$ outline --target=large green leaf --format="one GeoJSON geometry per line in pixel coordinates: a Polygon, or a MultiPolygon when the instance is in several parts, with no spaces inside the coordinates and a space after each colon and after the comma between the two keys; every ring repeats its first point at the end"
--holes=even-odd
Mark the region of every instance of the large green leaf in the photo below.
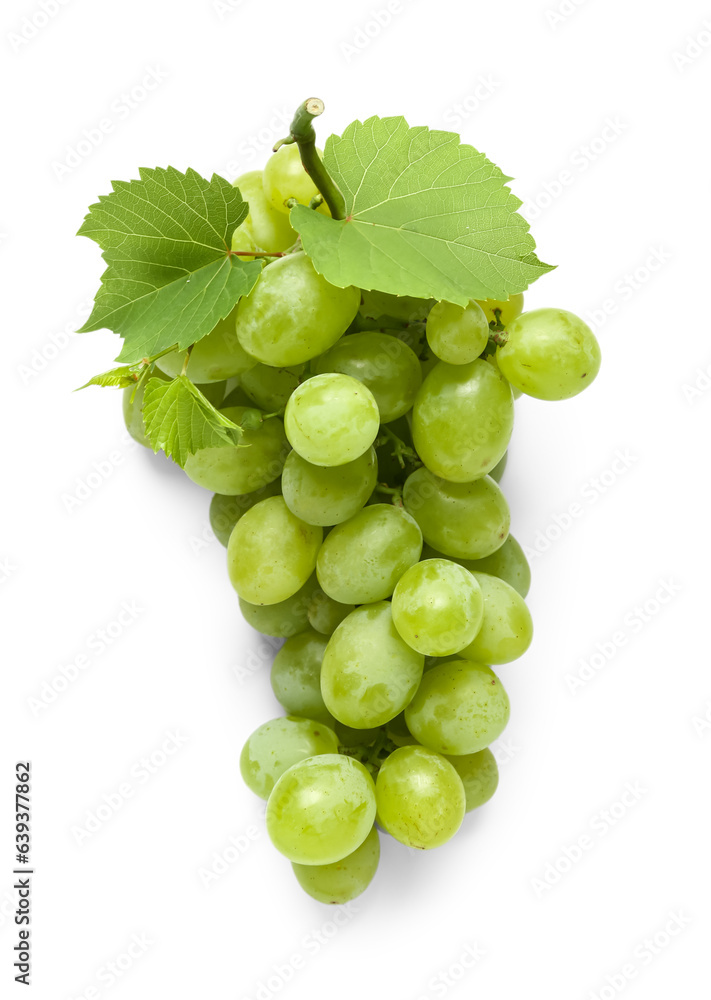
{"type": "Polygon", "coordinates": [[[146,385],[143,404],[143,414],[146,434],[155,452],[161,449],[183,467],[188,456],[203,448],[237,444],[243,432],[241,428],[212,406],[191,381],[182,375],[169,382],[156,378],[150,378],[146,385]]]}
{"type": "Polygon", "coordinates": [[[521,203],[505,185],[508,178],[475,148],[461,144],[456,134],[419,127],[410,128],[403,117],[381,119],[376,117],[350,124],[341,136],[330,136],[325,145],[324,164],[346,198],[347,219],[338,221],[299,205],[291,211],[290,222],[301,234],[304,250],[327,280],[338,286],[354,285],[395,294],[450,301],[464,305],[470,298],[505,298],[511,293],[523,291],[532,281],[552,268],[538,260],[527,222],[516,212],[521,203]]]}
{"type": "Polygon", "coordinates": [[[232,232],[248,215],[248,207],[239,190],[215,174],[209,182],[191,169],[184,174],[174,168],[140,169],[140,180],[113,183],[113,191],[91,207],[79,232],[98,242],[107,265],[91,316],[80,332],[106,327],[121,335],[125,341],[118,359],[131,364],[176,345],[182,350],[204,337],[229,313],[241,296],[250,292],[263,267],[259,261],[245,262],[230,254],[232,232]]]}

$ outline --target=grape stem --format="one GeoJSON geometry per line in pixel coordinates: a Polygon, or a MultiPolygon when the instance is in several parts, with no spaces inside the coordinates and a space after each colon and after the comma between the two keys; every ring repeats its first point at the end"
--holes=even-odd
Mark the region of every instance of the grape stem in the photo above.
{"type": "Polygon", "coordinates": [[[343,220],[346,216],[346,208],[343,196],[328,173],[316,149],[316,137],[312,122],[314,118],[320,116],[325,108],[324,102],[318,98],[309,98],[300,105],[295,114],[290,127],[290,135],[276,143],[274,147],[275,152],[284,144],[297,143],[304,168],[311,178],[328,206],[333,219],[343,220]]]}
{"type": "Polygon", "coordinates": [[[381,428],[381,438],[393,445],[393,449],[392,453],[398,462],[401,468],[405,469],[406,459],[417,464],[419,466],[421,463],[416,452],[411,448],[399,437],[384,424],[381,428]]]}
{"type": "Polygon", "coordinates": [[[253,250],[245,251],[240,251],[228,250],[228,256],[232,256],[256,258],[267,258],[282,257],[288,255],[284,252],[276,252],[270,253],[253,250]]]}
{"type": "Polygon", "coordinates": [[[403,507],[404,507],[402,490],[399,488],[390,487],[384,483],[377,483],[374,491],[392,497],[392,501],[393,505],[403,507]]]}

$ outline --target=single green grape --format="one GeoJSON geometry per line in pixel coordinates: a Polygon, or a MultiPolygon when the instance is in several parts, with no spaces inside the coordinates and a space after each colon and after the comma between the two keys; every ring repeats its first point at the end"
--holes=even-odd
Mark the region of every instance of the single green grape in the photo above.
{"type": "MultiPolygon", "coordinates": [[[[303,166],[298,145],[294,143],[281,146],[268,160],[263,171],[263,186],[265,195],[272,208],[283,214],[289,215],[290,211],[287,201],[294,198],[299,204],[308,205],[320,192],[303,166]]],[[[318,209],[322,214],[330,215],[327,205],[323,202],[318,209]]],[[[317,150],[320,156],[322,151],[317,150]]]]}
{"type": "Polygon", "coordinates": [[[529,591],[531,580],[531,570],[525,555],[520,545],[513,536],[509,535],[503,545],[492,554],[484,558],[476,560],[463,560],[462,564],[468,569],[500,578],[512,587],[525,599],[529,591]]]}
{"type": "Polygon", "coordinates": [[[282,476],[282,488],[285,501],[294,514],[308,523],[325,526],[337,524],[350,518],[365,505],[376,485],[378,468],[375,451],[372,447],[359,457],[342,465],[326,467],[311,464],[293,450],[287,457],[282,476]]]}
{"type": "Polygon", "coordinates": [[[363,893],[372,881],[378,866],[380,854],[380,847],[377,829],[373,827],[363,843],[351,854],[339,861],[326,865],[301,865],[293,862],[292,866],[297,880],[306,893],[319,902],[329,904],[345,904],[363,893]]]}
{"type": "Polygon", "coordinates": [[[322,353],[332,346],[347,329],[358,309],[360,291],[352,286],[342,288],[332,285],[317,273],[308,257],[302,251],[282,257],[265,268],[250,293],[242,298],[237,307],[236,331],[243,349],[257,360],[277,368],[298,365],[322,353]]]}
{"type": "Polygon", "coordinates": [[[240,756],[240,769],[243,780],[252,792],[264,799],[268,799],[277,781],[293,765],[303,760],[325,754],[338,753],[338,739],[334,731],[326,725],[312,719],[293,716],[287,716],[267,722],[252,733],[245,743],[240,756]]]}
{"type": "Polygon", "coordinates": [[[413,697],[421,680],[425,658],[409,646],[398,633],[393,623],[390,604],[383,601],[357,608],[342,621],[328,641],[321,666],[321,689],[326,708],[339,722],[356,729],[372,728],[385,724],[401,712],[413,697]]]}
{"type": "Polygon", "coordinates": [[[281,412],[285,408],[287,401],[300,382],[305,366],[298,365],[287,368],[276,368],[259,363],[248,372],[244,373],[240,379],[240,386],[252,403],[266,412],[271,413],[281,412]]]}
{"type": "Polygon", "coordinates": [[[296,242],[298,235],[291,226],[287,215],[272,208],[264,192],[262,170],[255,170],[242,175],[233,182],[234,186],[239,188],[243,198],[248,203],[249,213],[240,228],[248,233],[256,247],[268,253],[279,253],[290,249],[296,242]]]}
{"type": "Polygon", "coordinates": [[[516,590],[503,580],[485,573],[475,572],[475,576],[480,585],[484,601],[483,617],[480,629],[473,641],[461,651],[460,655],[465,658],[492,665],[505,664],[518,658],[529,648],[533,635],[533,625],[530,612],[523,598],[516,590]]]}
{"type": "Polygon", "coordinates": [[[316,587],[309,604],[308,613],[308,619],[312,628],[324,635],[331,635],[344,618],[356,607],[352,604],[345,604],[335,601],[323,592],[320,587],[316,587]]]}
{"type": "MultiPolygon", "coordinates": [[[[249,356],[238,341],[236,330],[236,308],[226,317],[218,322],[214,329],[192,347],[185,374],[196,384],[217,382],[240,375],[254,367],[257,362],[255,358],[249,356]]],[[[175,350],[157,359],[156,364],[164,373],[173,378],[181,374],[188,352],[175,350]]]]}
{"type": "Polygon", "coordinates": [[[423,299],[406,296],[399,296],[374,290],[361,290],[362,302],[359,312],[366,318],[382,320],[392,318],[404,323],[411,324],[426,320],[428,313],[435,304],[435,299],[423,299]]]}
{"type": "Polygon", "coordinates": [[[422,534],[415,520],[402,508],[386,504],[373,504],[360,511],[349,520],[333,528],[327,536],[319,553],[317,568],[319,583],[326,594],[341,603],[366,604],[383,600],[391,595],[398,580],[407,569],[419,560],[422,547],[422,534]]]}
{"type": "Polygon", "coordinates": [[[461,755],[474,753],[485,748],[501,735],[509,719],[510,705],[505,689],[496,675],[488,666],[462,659],[440,663],[424,673],[419,689],[405,712],[408,727],[413,736],[424,746],[443,754],[461,755]]]}
{"type": "Polygon", "coordinates": [[[422,746],[402,746],[389,755],[380,768],[376,782],[377,818],[382,827],[396,839],[410,848],[431,849],[446,843],[458,831],[465,814],[465,792],[461,779],[452,765],[444,756],[422,746]]]}
{"type": "Polygon", "coordinates": [[[362,746],[372,746],[382,731],[380,727],[365,729],[354,728],[345,725],[336,720],[335,722],[334,729],[339,739],[341,746],[351,748],[362,746]]]}
{"type": "Polygon", "coordinates": [[[143,415],[143,405],[145,386],[150,377],[155,377],[165,381],[167,377],[156,367],[139,387],[129,386],[124,389],[122,395],[122,407],[125,426],[130,436],[138,443],[152,450],[150,442],[146,436],[143,415]]]}
{"type": "Polygon", "coordinates": [[[403,497],[405,508],[417,522],[427,543],[447,557],[470,559],[484,558],[497,550],[505,541],[510,528],[510,512],[508,504],[497,483],[488,476],[468,483],[453,483],[435,476],[427,468],[420,468],[411,474],[405,482],[403,497]]]}
{"type": "Polygon", "coordinates": [[[449,560],[436,558],[421,561],[408,569],[397,583],[392,599],[392,615],[395,626],[400,635],[413,649],[430,656],[447,656],[458,652],[471,643],[479,630],[483,616],[483,596],[477,581],[468,570],[449,560]]]}
{"type": "Polygon", "coordinates": [[[369,773],[361,763],[348,756],[337,754],[326,754],[309,758],[294,765],[279,778],[268,800],[266,815],[267,831],[275,847],[292,862],[309,865],[324,865],[339,861],[355,851],[365,840],[373,826],[376,810],[374,785],[369,773]]]}
{"type": "Polygon", "coordinates": [[[281,705],[291,714],[331,724],[332,720],[322,697],[320,681],[322,660],[329,639],[311,629],[307,629],[295,636],[288,638],[275,657],[271,669],[271,683],[274,694],[281,705]]]}
{"type": "Polygon", "coordinates": [[[308,525],[290,512],[282,497],[275,496],[263,500],[244,514],[233,530],[228,543],[228,570],[231,582],[240,597],[252,604],[275,604],[286,600],[305,585],[314,570],[323,535],[322,528],[308,525]]]}
{"type": "Polygon", "coordinates": [[[322,466],[338,466],[351,462],[368,451],[377,436],[380,422],[378,407],[372,394],[366,386],[350,376],[337,373],[316,375],[302,383],[294,392],[287,403],[284,420],[286,433],[292,448],[308,462],[322,466]]]}
{"type": "Polygon", "coordinates": [[[428,343],[433,353],[444,362],[454,365],[468,364],[477,359],[488,343],[489,333],[489,325],[485,313],[475,301],[471,301],[466,307],[443,301],[433,307],[427,318],[426,333],[428,343]]]}
{"type": "Polygon", "coordinates": [[[497,323],[497,319],[501,326],[506,327],[522,313],[524,298],[522,293],[516,293],[503,300],[495,300],[491,299],[481,300],[477,300],[477,304],[481,307],[485,314],[488,323],[497,323]]]}
{"type": "Polygon", "coordinates": [[[415,447],[425,465],[436,475],[453,482],[468,482],[484,476],[498,463],[508,446],[513,426],[514,406],[510,387],[505,379],[486,361],[478,359],[469,364],[451,365],[440,361],[425,379],[417,395],[412,412],[412,430],[415,447]]]}
{"type": "Polygon", "coordinates": [[[476,753],[447,757],[459,776],[463,784],[466,798],[466,813],[490,801],[498,786],[499,776],[498,766],[494,755],[488,747],[476,753]]]}
{"type": "MultiPolygon", "coordinates": [[[[225,445],[201,449],[188,456],[183,469],[191,480],[202,487],[224,495],[233,495],[250,493],[272,482],[280,476],[288,450],[283,424],[277,416],[265,419],[254,429],[245,429],[238,445],[225,445]]],[[[224,416],[239,425],[247,417],[261,412],[237,406],[221,410],[224,416]]]]}
{"type": "Polygon", "coordinates": [[[388,423],[403,415],[411,408],[422,380],[419,362],[414,352],[400,339],[381,332],[361,332],[344,337],[332,348],[312,362],[312,370],[318,374],[337,372],[350,376],[363,383],[372,393],[377,405],[381,422],[388,423]]]}
{"type": "Polygon", "coordinates": [[[545,308],[522,314],[507,327],[507,342],[497,348],[496,359],[502,374],[514,386],[530,396],[545,400],[560,400],[573,397],[587,387],[597,376],[601,360],[600,347],[592,331],[580,318],[565,310],[545,308]]]}
{"type": "Polygon", "coordinates": [[[314,591],[319,590],[315,572],[304,585],[292,596],[282,601],[269,605],[254,605],[239,597],[239,605],[244,618],[250,626],[263,634],[279,638],[287,638],[309,629],[309,610],[314,591]]]}
{"type": "Polygon", "coordinates": [[[222,545],[227,546],[233,527],[246,511],[250,509],[263,499],[281,494],[280,483],[278,479],[273,482],[250,493],[239,495],[227,495],[216,493],[211,500],[209,511],[210,524],[215,535],[222,545]]]}

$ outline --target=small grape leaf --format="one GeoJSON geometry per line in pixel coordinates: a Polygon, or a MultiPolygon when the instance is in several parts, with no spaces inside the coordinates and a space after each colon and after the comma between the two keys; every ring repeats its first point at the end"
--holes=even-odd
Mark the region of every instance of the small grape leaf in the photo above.
{"type": "Polygon", "coordinates": [[[155,452],[161,449],[183,467],[188,456],[203,448],[237,444],[243,432],[240,427],[215,408],[186,376],[181,375],[168,382],[153,377],[147,382],[144,395],[143,412],[146,434],[155,452]]]}
{"type": "Polygon", "coordinates": [[[291,225],[300,232],[305,252],[328,281],[340,287],[354,285],[364,289],[465,304],[469,299],[502,298],[522,290],[552,267],[537,259],[528,223],[515,211],[522,203],[506,186],[507,176],[472,146],[462,145],[457,134],[420,127],[410,128],[404,118],[372,118],[351,123],[341,136],[330,136],[325,145],[324,164],[345,197],[347,218],[339,221],[298,205],[290,213],[291,225]]]}
{"type": "Polygon", "coordinates": [[[209,333],[233,308],[237,301],[251,290],[262,269],[261,261],[245,262],[230,253],[232,232],[248,215],[248,206],[238,189],[216,174],[209,182],[191,169],[184,174],[171,168],[140,169],[140,180],[113,183],[113,191],[92,205],[78,233],[97,241],[107,266],[90,316],[80,333],[107,327],[125,338],[118,360],[134,363],[173,346],[183,350],[209,333]]]}
{"type": "Polygon", "coordinates": [[[93,377],[78,389],[82,389],[94,385],[108,387],[117,387],[124,388],[136,384],[140,377],[139,370],[141,366],[122,366],[97,375],[93,377]]]}

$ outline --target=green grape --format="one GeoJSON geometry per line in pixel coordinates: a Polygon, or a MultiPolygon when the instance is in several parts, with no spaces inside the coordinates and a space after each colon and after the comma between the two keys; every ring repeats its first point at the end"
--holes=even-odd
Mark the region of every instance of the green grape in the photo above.
{"type": "MultiPolygon", "coordinates": [[[[254,367],[257,361],[248,355],[239,342],[236,331],[236,310],[233,310],[227,317],[219,321],[215,328],[192,347],[185,374],[196,384],[216,382],[240,375],[254,367]]],[[[156,364],[163,372],[173,378],[181,375],[187,352],[175,350],[157,359],[156,364]]]]}
{"type": "Polygon", "coordinates": [[[516,293],[503,300],[495,300],[491,299],[481,300],[477,300],[477,304],[481,307],[485,314],[488,323],[497,323],[497,319],[501,326],[506,327],[522,313],[524,298],[522,293],[516,293]],[[495,315],[498,310],[499,316],[495,315]]]}
{"type": "Polygon", "coordinates": [[[265,723],[250,735],[243,747],[240,758],[240,769],[243,780],[252,792],[264,799],[268,799],[277,781],[293,765],[303,760],[325,754],[338,753],[338,738],[333,730],[317,721],[307,718],[287,716],[265,723]]]}
{"type": "Polygon", "coordinates": [[[250,231],[243,225],[234,229],[231,240],[231,248],[233,253],[239,253],[241,261],[246,262],[255,260],[254,255],[246,255],[244,251],[255,251],[258,249],[252,236],[250,231]]]}
{"type": "Polygon", "coordinates": [[[241,495],[225,495],[216,493],[211,500],[209,511],[210,524],[215,535],[222,545],[227,546],[231,532],[241,516],[263,499],[281,494],[279,479],[253,492],[241,495]]]}
{"type": "Polygon", "coordinates": [[[400,328],[392,328],[388,326],[382,327],[374,327],[382,333],[401,340],[416,356],[419,359],[425,348],[426,341],[424,324],[420,323],[416,323],[400,328]]]}
{"type": "Polygon", "coordinates": [[[411,474],[405,482],[403,497],[405,508],[416,520],[427,543],[446,556],[467,559],[482,558],[497,550],[504,542],[508,534],[510,523],[510,513],[507,501],[495,481],[488,476],[468,483],[453,483],[435,476],[425,468],[420,468],[411,474]]]}
{"type": "Polygon", "coordinates": [[[402,640],[393,623],[390,604],[383,601],[358,608],[340,624],[328,641],[321,669],[321,688],[326,708],[340,723],[358,729],[380,726],[392,719],[402,711],[416,692],[422,676],[425,658],[402,640]]]}
{"type": "Polygon", "coordinates": [[[371,391],[378,407],[381,422],[387,423],[403,415],[411,408],[422,380],[419,362],[414,352],[400,339],[381,332],[364,332],[350,335],[342,339],[333,347],[313,362],[312,369],[317,374],[337,372],[350,376],[363,383],[371,391]]]}
{"type": "Polygon", "coordinates": [[[317,586],[310,600],[308,611],[308,619],[312,628],[324,635],[331,635],[339,624],[356,607],[352,604],[345,604],[335,601],[323,592],[321,588],[317,586]]]}
{"type": "Polygon", "coordinates": [[[392,318],[404,323],[415,323],[424,321],[435,303],[435,299],[422,299],[405,296],[399,296],[377,291],[364,290],[361,292],[362,300],[359,313],[370,319],[384,319],[392,318]]]}
{"type": "Polygon", "coordinates": [[[505,664],[518,658],[529,648],[533,635],[533,625],[529,610],[523,598],[516,590],[503,580],[485,573],[475,572],[475,576],[480,585],[484,601],[483,617],[480,629],[473,641],[460,651],[463,658],[493,665],[505,664]]]}
{"type": "Polygon", "coordinates": [[[301,633],[310,627],[308,614],[313,593],[319,587],[314,573],[302,588],[290,597],[280,602],[269,605],[254,605],[239,597],[240,608],[244,618],[250,626],[263,634],[279,638],[286,638],[301,633]]]}
{"type": "Polygon", "coordinates": [[[600,368],[601,354],[599,345],[592,331],[580,318],[565,310],[546,308],[524,313],[507,327],[508,341],[497,348],[496,357],[501,373],[512,385],[528,395],[542,400],[561,400],[575,396],[594,380],[600,368]]]}
{"type": "Polygon", "coordinates": [[[454,365],[467,364],[477,359],[488,343],[489,327],[486,315],[478,304],[472,300],[466,307],[443,301],[434,306],[427,317],[426,334],[428,343],[433,353],[443,361],[454,365]]]}
{"type": "Polygon", "coordinates": [[[395,750],[380,767],[376,783],[377,817],[383,828],[400,842],[412,848],[429,849],[441,846],[457,833],[465,814],[465,792],[462,782],[453,766],[444,756],[422,746],[404,746],[395,750]]]}
{"type": "Polygon", "coordinates": [[[373,827],[363,843],[351,854],[341,860],[328,865],[300,865],[293,862],[292,867],[298,882],[307,894],[319,902],[330,904],[345,904],[363,893],[372,881],[378,866],[380,854],[380,847],[377,829],[373,827]]]}
{"type": "Polygon", "coordinates": [[[259,363],[240,378],[240,386],[254,405],[267,412],[272,413],[280,412],[284,409],[289,398],[300,382],[305,365],[299,365],[288,368],[276,368],[259,363]]]}
{"type": "Polygon", "coordinates": [[[439,363],[439,359],[434,355],[420,360],[421,372],[423,380],[424,381],[430,373],[436,366],[439,363]]]}
{"type": "Polygon", "coordinates": [[[308,523],[325,526],[339,523],[348,519],[364,506],[376,486],[378,469],[375,450],[371,447],[362,455],[350,462],[338,466],[326,467],[311,464],[294,451],[290,452],[285,463],[282,478],[282,488],[285,501],[294,514],[308,523]]]}
{"type": "Polygon", "coordinates": [[[145,386],[149,378],[155,377],[165,381],[167,377],[159,369],[155,368],[139,387],[129,386],[124,389],[122,395],[122,406],[124,421],[129,435],[138,443],[152,450],[152,446],[146,436],[143,415],[143,405],[145,386]]]}
{"type": "Polygon", "coordinates": [[[280,496],[265,499],[245,513],[235,526],[228,543],[228,570],[231,582],[240,597],[252,604],[276,604],[290,597],[306,584],[315,567],[317,554],[322,540],[322,529],[306,524],[291,513],[280,496]]]}
{"type": "Polygon", "coordinates": [[[466,798],[466,813],[490,801],[498,786],[499,776],[498,766],[495,758],[490,749],[486,748],[476,753],[447,757],[459,776],[463,784],[466,798]]]}
{"type": "Polygon", "coordinates": [[[468,482],[485,475],[498,463],[506,450],[512,432],[514,411],[511,390],[506,380],[486,361],[478,359],[469,364],[451,365],[439,362],[427,376],[418,393],[412,412],[412,428],[414,444],[424,464],[436,475],[454,482],[468,482]]]}
{"type": "Polygon", "coordinates": [[[240,228],[247,232],[256,246],[267,253],[279,253],[290,249],[298,239],[298,235],[291,226],[287,215],[274,210],[268,201],[264,192],[262,170],[256,170],[241,175],[233,183],[241,192],[243,199],[247,201],[249,208],[249,214],[240,228]]]}
{"type": "Polygon", "coordinates": [[[413,648],[424,654],[439,657],[457,653],[472,642],[482,624],[483,610],[483,596],[477,581],[468,570],[451,561],[435,558],[422,561],[409,568],[398,581],[392,599],[392,618],[399,635],[413,648]]]}
{"type": "MultiPolygon", "coordinates": [[[[189,456],[183,469],[192,481],[205,488],[224,495],[246,494],[257,490],[278,478],[281,473],[288,449],[282,421],[277,417],[265,418],[255,429],[245,429],[238,445],[227,445],[201,449],[189,456]]],[[[227,418],[238,424],[261,412],[247,408],[236,406],[220,410],[227,418]]]]}
{"type": "Polygon", "coordinates": [[[241,299],[237,307],[236,329],[239,340],[245,351],[257,360],[274,367],[286,367],[300,364],[322,353],[332,346],[347,329],[358,309],[359,290],[351,286],[340,288],[331,284],[318,274],[304,252],[288,254],[265,267],[251,292],[241,299]]]}
{"type": "Polygon", "coordinates": [[[363,843],[373,826],[376,810],[374,785],[369,773],[361,763],[346,755],[326,754],[309,758],[294,765],[280,777],[268,800],[266,815],[267,830],[274,846],[292,862],[309,865],[331,864],[348,856],[363,843]]]}
{"type": "Polygon", "coordinates": [[[307,629],[299,634],[287,639],[274,658],[271,670],[271,683],[274,694],[281,705],[291,714],[332,724],[332,719],[326,708],[321,692],[320,679],[323,656],[329,639],[311,629],[307,629]]]}
{"type": "Polygon", "coordinates": [[[498,483],[500,482],[507,464],[508,450],[494,468],[487,474],[498,483]]]}
{"type": "Polygon", "coordinates": [[[347,726],[336,720],[334,728],[339,738],[340,744],[342,746],[351,748],[359,746],[369,746],[373,744],[382,731],[380,727],[365,729],[360,729],[347,726]]]}
{"type": "Polygon", "coordinates": [[[320,585],[326,594],[341,603],[366,604],[383,600],[391,595],[398,580],[407,569],[419,560],[422,547],[422,534],[416,522],[404,509],[386,504],[375,504],[360,511],[349,520],[333,528],[325,540],[318,557],[317,572],[320,585]]]}
{"type": "Polygon", "coordinates": [[[380,420],[376,402],[368,387],[347,375],[336,373],[317,375],[304,381],[294,392],[287,403],[284,420],[287,437],[294,450],[303,458],[315,465],[326,466],[339,466],[352,461],[367,452],[377,436],[380,420]]]}
{"type": "MultiPolygon", "coordinates": [[[[300,204],[307,205],[320,193],[303,165],[298,145],[294,143],[281,146],[268,160],[263,171],[263,187],[266,198],[273,209],[288,216],[291,208],[286,204],[288,200],[295,199],[300,204]]],[[[322,214],[330,215],[327,205],[323,202],[318,209],[322,214]]],[[[322,151],[317,150],[320,156],[322,151]]]]}
{"type": "Polygon", "coordinates": [[[501,735],[508,721],[510,712],[509,699],[502,684],[490,667],[463,659],[458,659],[438,664],[424,674],[420,687],[405,713],[408,729],[421,744],[440,753],[460,755],[474,753],[485,748],[501,735]]]}
{"type": "Polygon", "coordinates": [[[482,559],[476,560],[463,560],[462,563],[467,569],[497,577],[504,581],[525,598],[530,588],[531,578],[530,566],[520,545],[513,536],[509,535],[503,545],[494,553],[482,559]]]}

